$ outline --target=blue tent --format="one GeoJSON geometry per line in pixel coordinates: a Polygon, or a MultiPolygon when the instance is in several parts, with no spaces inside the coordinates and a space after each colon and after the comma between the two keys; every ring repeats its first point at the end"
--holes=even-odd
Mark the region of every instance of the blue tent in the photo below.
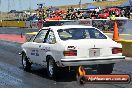
{"type": "Polygon", "coordinates": [[[98,7],[91,5],[89,5],[86,9],[90,10],[91,9],[96,9],[98,7]]]}
{"type": "Polygon", "coordinates": [[[132,1],[127,1],[129,2],[126,2],[120,5],[119,7],[123,7],[132,6],[132,1]]]}
{"type": "Polygon", "coordinates": [[[47,10],[56,11],[54,10],[59,10],[59,8],[53,7],[52,7],[47,10]]]}

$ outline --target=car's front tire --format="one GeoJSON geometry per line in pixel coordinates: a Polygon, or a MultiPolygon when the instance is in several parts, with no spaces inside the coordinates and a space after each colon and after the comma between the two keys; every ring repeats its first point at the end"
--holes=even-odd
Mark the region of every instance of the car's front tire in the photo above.
{"type": "Polygon", "coordinates": [[[49,58],[51,59],[48,59],[47,64],[47,72],[49,77],[52,78],[56,78],[57,77],[58,69],[58,68],[53,58],[49,58]]]}
{"type": "Polygon", "coordinates": [[[24,70],[29,72],[30,70],[31,72],[31,63],[30,63],[28,58],[27,57],[25,53],[23,53],[22,56],[22,65],[24,70]]]}

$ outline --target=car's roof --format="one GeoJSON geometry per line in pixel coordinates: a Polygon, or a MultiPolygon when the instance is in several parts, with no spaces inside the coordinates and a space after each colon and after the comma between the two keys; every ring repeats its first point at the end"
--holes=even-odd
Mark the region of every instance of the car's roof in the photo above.
{"type": "Polygon", "coordinates": [[[60,26],[54,26],[44,27],[41,29],[46,29],[50,28],[52,31],[52,29],[56,30],[61,29],[74,28],[94,28],[96,27],[82,25],[64,25],[60,26]]]}

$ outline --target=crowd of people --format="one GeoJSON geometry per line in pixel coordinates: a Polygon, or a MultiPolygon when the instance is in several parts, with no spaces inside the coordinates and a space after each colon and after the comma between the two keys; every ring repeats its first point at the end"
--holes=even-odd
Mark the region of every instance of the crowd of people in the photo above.
{"type": "MultiPolygon", "coordinates": [[[[112,20],[114,19],[111,17],[120,17],[131,18],[132,8],[132,7],[127,8],[123,8],[119,9],[121,8],[111,7],[113,8],[106,8],[102,10],[97,9],[95,10],[90,11],[90,10],[83,9],[79,9],[69,8],[69,9],[65,11],[66,10],[47,10],[45,11],[46,13],[42,15],[43,11],[41,14],[34,14],[31,18],[31,19],[40,20],[39,22],[43,20],[42,19],[46,20],[45,23],[48,20],[72,20],[87,19],[102,19],[100,15],[101,14],[102,14],[107,17],[111,19],[112,20]]],[[[92,20],[92,24],[93,26],[98,28],[104,31],[113,31],[113,24],[114,26],[113,22],[112,22],[109,20],[92,20]]],[[[123,28],[125,23],[126,23],[126,20],[121,21],[119,20],[117,22],[119,25],[120,32],[121,31],[125,29],[123,28]]],[[[54,22],[53,24],[51,23],[50,25],[54,25],[54,22]]],[[[102,18],[105,19],[107,18],[102,18]]],[[[50,24],[45,24],[48,25],[50,24]]]]}
{"type": "MultiPolygon", "coordinates": [[[[132,13],[132,7],[119,9],[120,8],[113,9],[115,10],[110,10],[110,8],[108,8],[101,10],[95,10],[97,9],[93,10],[79,9],[75,9],[71,7],[71,8],[66,11],[61,12],[55,11],[51,11],[53,12],[48,13],[47,17],[51,18],[58,17],[56,16],[61,17],[61,19],[67,20],[71,20],[86,19],[99,19],[103,18],[99,15],[104,15],[104,17],[106,12],[108,14],[107,17],[111,17],[109,16],[114,15],[117,17],[125,17],[130,18],[130,13],[132,13]]],[[[114,6],[113,8],[115,8],[114,6]]]]}
{"type": "Polygon", "coordinates": [[[130,18],[132,17],[131,15],[132,11],[132,7],[122,8],[110,7],[112,8],[107,8],[100,10],[98,8],[94,10],[80,9],[75,9],[71,7],[72,8],[70,8],[67,10],[57,10],[59,9],[55,10],[48,10],[48,9],[44,11],[40,14],[41,13],[34,14],[32,17],[36,19],[52,20],[72,20],[87,19],[107,19],[105,18],[110,17],[114,15],[116,17],[125,17],[130,18]]]}

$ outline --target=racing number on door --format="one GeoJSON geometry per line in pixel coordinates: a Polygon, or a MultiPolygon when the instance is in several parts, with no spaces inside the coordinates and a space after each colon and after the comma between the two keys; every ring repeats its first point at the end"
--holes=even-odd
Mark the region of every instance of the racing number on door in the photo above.
{"type": "Polygon", "coordinates": [[[32,50],[31,53],[31,55],[38,56],[39,56],[39,51],[37,50],[32,50]]]}

